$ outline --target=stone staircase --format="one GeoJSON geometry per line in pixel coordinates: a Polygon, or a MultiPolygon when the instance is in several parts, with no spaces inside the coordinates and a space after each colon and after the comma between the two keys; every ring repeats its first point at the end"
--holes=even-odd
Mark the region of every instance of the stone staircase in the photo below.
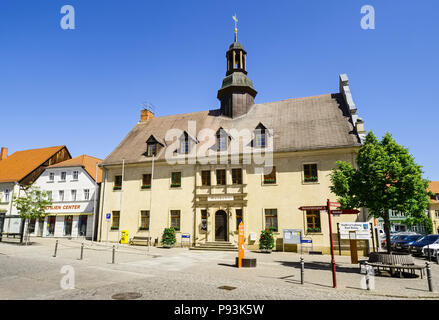
{"type": "Polygon", "coordinates": [[[188,249],[192,250],[196,250],[215,251],[229,251],[238,252],[238,247],[235,245],[229,242],[223,241],[217,241],[215,242],[210,242],[197,244],[195,247],[191,247],[188,249]]]}

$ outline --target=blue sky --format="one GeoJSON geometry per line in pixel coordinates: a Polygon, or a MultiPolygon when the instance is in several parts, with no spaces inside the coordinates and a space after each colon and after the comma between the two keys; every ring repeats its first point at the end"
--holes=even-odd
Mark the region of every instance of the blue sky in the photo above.
{"type": "Polygon", "coordinates": [[[439,2],[435,0],[411,1],[338,0],[328,1],[227,1],[155,1],[49,0],[41,1],[1,0],[0,5],[0,145],[8,147],[10,154],[18,150],[66,144],[73,156],[84,154],[105,158],[119,143],[139,119],[141,105],[145,100],[154,103],[157,116],[219,108],[217,91],[225,74],[225,52],[233,39],[233,13],[238,13],[239,40],[248,52],[248,74],[258,92],[256,103],[338,92],[338,74],[348,73],[353,97],[366,128],[380,137],[388,131],[415,156],[417,162],[424,167],[425,178],[439,181],[437,135],[439,112],[437,99],[439,62],[438,20],[439,2]],[[60,28],[61,7],[67,4],[75,6],[76,30],[64,30],[60,28]],[[360,25],[362,5],[372,5],[375,9],[375,30],[363,30],[360,25]]]}

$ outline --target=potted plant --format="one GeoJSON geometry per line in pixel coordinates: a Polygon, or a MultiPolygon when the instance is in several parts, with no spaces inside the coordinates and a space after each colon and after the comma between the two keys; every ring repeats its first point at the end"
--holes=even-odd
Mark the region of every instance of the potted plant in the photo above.
{"type": "Polygon", "coordinates": [[[307,230],[308,233],[320,233],[321,231],[322,230],[318,227],[312,228],[314,227],[308,227],[307,230]]]}
{"type": "Polygon", "coordinates": [[[273,232],[271,229],[267,229],[262,231],[261,232],[261,233],[259,241],[259,248],[261,252],[267,253],[271,253],[272,249],[274,246],[274,241],[273,232]]]}
{"type": "Polygon", "coordinates": [[[162,243],[164,248],[169,248],[173,247],[176,242],[176,239],[175,230],[172,226],[171,228],[165,228],[162,237],[162,243]]]}

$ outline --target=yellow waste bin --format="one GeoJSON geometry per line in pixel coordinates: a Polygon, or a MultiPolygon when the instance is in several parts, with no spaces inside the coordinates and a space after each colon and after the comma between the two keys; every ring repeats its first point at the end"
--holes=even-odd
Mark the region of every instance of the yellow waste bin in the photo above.
{"type": "Polygon", "coordinates": [[[129,242],[129,236],[128,238],[129,233],[128,230],[122,230],[121,233],[121,238],[120,243],[123,244],[128,244],[129,242]]]}

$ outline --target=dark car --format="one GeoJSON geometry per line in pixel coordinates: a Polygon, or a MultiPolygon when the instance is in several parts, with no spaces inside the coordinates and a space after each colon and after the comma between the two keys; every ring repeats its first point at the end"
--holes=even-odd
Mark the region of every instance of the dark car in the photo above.
{"type": "Polygon", "coordinates": [[[422,250],[424,246],[432,244],[439,239],[439,235],[435,234],[436,235],[430,235],[424,236],[409,246],[409,252],[414,255],[422,255],[422,250]]]}
{"type": "Polygon", "coordinates": [[[394,245],[394,249],[398,251],[408,251],[410,245],[411,245],[423,237],[422,235],[408,235],[404,237],[395,241],[393,244],[394,245]]]}
{"type": "Polygon", "coordinates": [[[391,237],[391,249],[395,250],[395,246],[397,242],[403,240],[406,236],[407,238],[408,234],[400,234],[392,236],[391,237]]]}

